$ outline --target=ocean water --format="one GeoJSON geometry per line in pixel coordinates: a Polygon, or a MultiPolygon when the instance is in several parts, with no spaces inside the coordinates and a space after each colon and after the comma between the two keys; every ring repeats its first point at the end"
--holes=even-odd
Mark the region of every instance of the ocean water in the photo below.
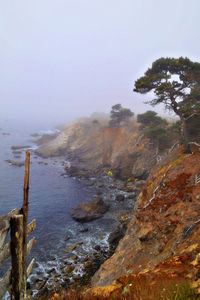
{"type": "MultiPolygon", "coordinates": [[[[64,171],[63,164],[66,159],[65,157],[42,159],[34,154],[35,145],[32,141],[30,134],[42,130],[43,133],[50,128],[44,128],[38,126],[32,127],[26,126],[22,124],[16,124],[3,121],[0,124],[0,189],[0,215],[6,214],[11,210],[15,208],[21,208],[22,204],[23,194],[24,167],[13,166],[6,162],[7,159],[23,161],[25,155],[23,150],[20,158],[15,159],[10,147],[18,145],[29,145],[31,150],[30,180],[29,201],[29,221],[36,217],[36,228],[30,237],[35,236],[37,241],[31,253],[30,258],[35,257],[36,261],[30,279],[31,281],[36,277],[41,279],[47,275],[48,268],[56,267],[58,271],[60,266],[66,261],[66,259],[70,261],[71,253],[65,249],[66,247],[73,244],[78,241],[84,243],[74,252],[80,257],[88,254],[96,244],[106,248],[108,234],[112,231],[116,224],[115,219],[111,220],[111,216],[104,215],[103,219],[96,220],[84,226],[88,227],[88,232],[80,233],[83,225],[76,222],[71,218],[69,213],[71,209],[79,204],[83,201],[90,201],[97,197],[95,187],[86,185],[84,181],[61,175],[64,171]],[[47,164],[40,164],[44,162],[47,164]]],[[[5,271],[1,267],[1,274],[5,271]]]]}

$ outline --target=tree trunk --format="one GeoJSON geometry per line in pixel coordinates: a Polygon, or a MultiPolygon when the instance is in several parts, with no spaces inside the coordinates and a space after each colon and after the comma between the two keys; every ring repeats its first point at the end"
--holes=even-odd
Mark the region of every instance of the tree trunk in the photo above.
{"type": "Polygon", "coordinates": [[[181,117],[181,131],[183,139],[184,145],[184,153],[192,153],[191,151],[191,147],[190,147],[188,134],[187,130],[187,126],[186,121],[184,117],[181,117]]]}

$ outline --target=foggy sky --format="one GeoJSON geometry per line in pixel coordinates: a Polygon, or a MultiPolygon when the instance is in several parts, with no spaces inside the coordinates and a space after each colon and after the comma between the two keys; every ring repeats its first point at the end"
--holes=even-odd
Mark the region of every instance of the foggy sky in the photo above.
{"type": "Polygon", "coordinates": [[[134,81],[146,71],[153,61],[163,56],[173,57],[186,56],[192,60],[199,61],[200,41],[200,20],[199,16],[200,6],[200,0],[86,0],[0,0],[0,119],[22,119],[26,121],[43,119],[55,123],[67,121],[80,116],[86,116],[95,111],[109,112],[112,105],[119,103],[130,108],[136,113],[143,112],[150,108],[143,103],[148,96],[141,96],[133,92],[134,81]]]}

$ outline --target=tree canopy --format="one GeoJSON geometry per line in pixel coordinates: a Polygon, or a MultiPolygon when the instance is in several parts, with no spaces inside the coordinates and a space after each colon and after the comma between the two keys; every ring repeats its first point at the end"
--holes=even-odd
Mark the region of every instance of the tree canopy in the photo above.
{"type": "Polygon", "coordinates": [[[123,121],[127,121],[128,119],[134,115],[134,114],[131,110],[127,108],[124,108],[120,105],[122,104],[117,104],[113,106],[112,107],[110,114],[110,121],[109,123],[110,127],[119,127],[121,122],[123,121]]]}
{"type": "Polygon", "coordinates": [[[152,63],[152,67],[147,70],[144,75],[136,81],[134,91],[144,94],[153,91],[155,96],[155,98],[147,102],[153,106],[161,103],[165,104],[165,108],[174,111],[178,115],[181,121],[181,130],[185,146],[185,150],[189,152],[189,141],[186,121],[194,115],[200,114],[200,63],[191,61],[187,58],[179,57],[181,58],[161,58],[152,63]]]}
{"type": "Polygon", "coordinates": [[[159,116],[157,114],[155,111],[151,111],[149,110],[142,114],[138,114],[137,117],[137,122],[141,123],[143,127],[144,126],[159,126],[163,127],[163,126],[167,125],[167,121],[159,116]]]}
{"type": "Polygon", "coordinates": [[[166,127],[168,124],[166,120],[157,115],[158,114],[154,111],[150,111],[150,110],[142,114],[138,114],[137,117],[137,122],[141,124],[140,128],[143,132],[144,136],[148,137],[151,141],[153,141],[156,146],[161,150],[165,147],[168,142],[168,139],[166,127]]]}

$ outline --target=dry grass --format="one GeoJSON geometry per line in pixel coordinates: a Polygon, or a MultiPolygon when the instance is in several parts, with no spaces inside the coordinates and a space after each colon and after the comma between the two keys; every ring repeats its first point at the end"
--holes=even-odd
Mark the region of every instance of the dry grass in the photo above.
{"type": "Polygon", "coordinates": [[[181,280],[177,281],[171,280],[163,281],[160,284],[151,282],[151,285],[146,278],[139,279],[128,283],[108,296],[89,294],[85,295],[78,292],[72,289],[67,291],[63,291],[59,294],[55,293],[48,299],[51,300],[109,300],[200,300],[200,296],[196,295],[193,289],[191,289],[189,282],[181,280]]]}

